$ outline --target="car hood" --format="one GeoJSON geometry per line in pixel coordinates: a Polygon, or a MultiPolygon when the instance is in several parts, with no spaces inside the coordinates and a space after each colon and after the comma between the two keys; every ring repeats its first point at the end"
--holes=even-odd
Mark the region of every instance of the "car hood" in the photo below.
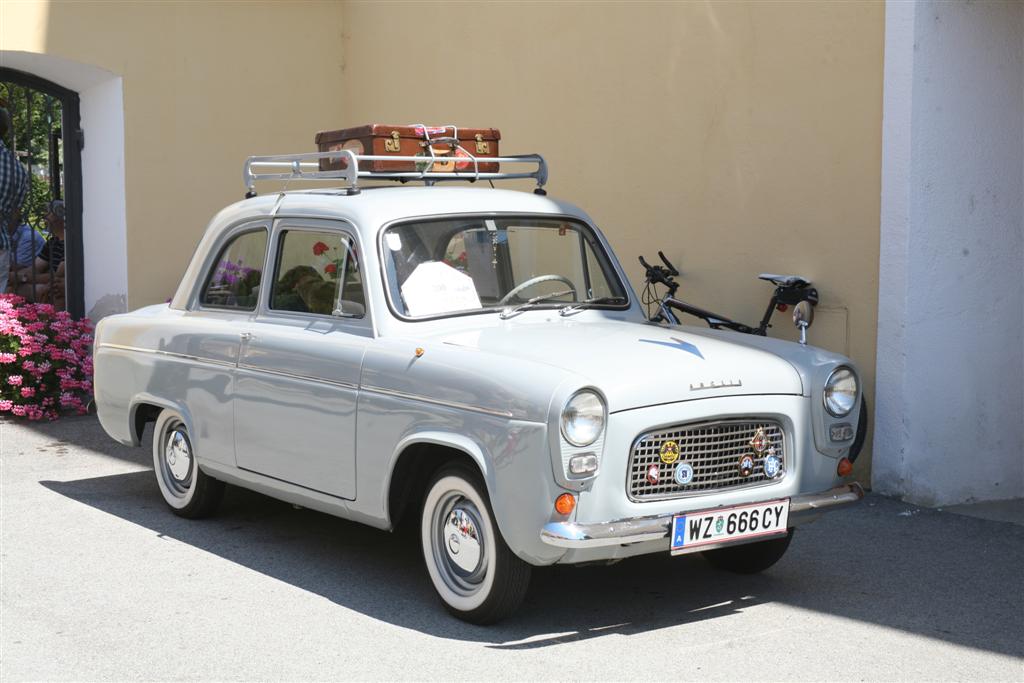
{"type": "Polygon", "coordinates": [[[509,359],[509,372],[516,372],[514,359],[524,359],[574,373],[604,393],[611,412],[673,402],[721,396],[775,394],[801,395],[803,391],[800,375],[788,361],[770,352],[743,344],[744,335],[706,335],[698,328],[674,327],[628,322],[589,322],[547,319],[535,322],[516,320],[436,335],[435,340],[441,343],[480,351],[509,359]]]}

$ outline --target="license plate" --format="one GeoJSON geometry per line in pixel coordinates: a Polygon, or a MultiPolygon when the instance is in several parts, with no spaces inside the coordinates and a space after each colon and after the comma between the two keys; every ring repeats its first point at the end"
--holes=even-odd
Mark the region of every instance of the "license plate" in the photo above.
{"type": "Polygon", "coordinates": [[[768,502],[694,512],[675,516],[673,520],[670,552],[674,555],[698,551],[705,547],[730,543],[736,541],[781,535],[786,534],[790,499],[782,499],[768,502]]]}

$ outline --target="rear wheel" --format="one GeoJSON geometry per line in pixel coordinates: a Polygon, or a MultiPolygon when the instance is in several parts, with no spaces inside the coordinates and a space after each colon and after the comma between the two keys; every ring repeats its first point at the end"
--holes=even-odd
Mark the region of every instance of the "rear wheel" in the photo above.
{"type": "Polygon", "coordinates": [[[715,568],[741,574],[753,574],[761,572],[771,567],[781,559],[788,548],[792,538],[794,530],[789,528],[788,534],[781,538],[706,551],[702,554],[715,568]]]}
{"type": "Polygon", "coordinates": [[[156,420],[153,442],[154,468],[158,485],[165,501],[175,514],[188,518],[199,518],[208,516],[214,512],[223,495],[224,484],[203,472],[198,466],[188,430],[180,416],[172,410],[164,409],[156,420]]]}
{"type": "Polygon", "coordinates": [[[531,567],[515,555],[505,543],[495,523],[483,483],[477,473],[459,465],[441,468],[428,485],[421,514],[421,539],[425,562],[432,582],[445,607],[459,619],[476,624],[494,623],[512,614],[522,601],[528,589],[531,567]]]}

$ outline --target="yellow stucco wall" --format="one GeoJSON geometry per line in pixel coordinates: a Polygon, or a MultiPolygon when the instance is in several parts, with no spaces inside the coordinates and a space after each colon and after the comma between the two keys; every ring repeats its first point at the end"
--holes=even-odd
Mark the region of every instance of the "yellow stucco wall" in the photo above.
{"type": "Polygon", "coordinates": [[[0,49],[45,53],[108,70],[123,77],[125,120],[125,161],[128,244],[128,304],[130,308],[167,300],[174,292],[200,235],[213,214],[226,204],[242,198],[241,167],[246,156],[305,150],[311,146],[313,132],[340,117],[343,92],[341,81],[342,5],[332,2],[243,3],[239,2],[28,2],[3,0],[0,10],[0,49]]]}
{"type": "MultiPolygon", "coordinates": [[[[299,2],[279,3],[30,3],[5,0],[0,8],[0,49],[45,52],[107,69],[124,77],[129,304],[132,308],[170,297],[204,224],[219,207],[241,196],[240,163],[249,154],[309,150],[315,130],[378,121],[501,127],[504,153],[541,151],[551,164],[550,192],[585,207],[609,237],[637,286],[642,278],[635,257],[662,249],[684,270],[682,295],[696,303],[753,322],[761,314],[771,288],[754,277],[759,272],[796,272],[813,278],[823,297],[811,342],[849,354],[860,364],[872,398],[876,326],[884,5],[880,3],[569,3],[299,2]]],[[[788,316],[779,315],[774,335],[795,338],[788,316]]]]}
{"type": "MultiPolygon", "coordinates": [[[[861,365],[870,390],[874,381],[878,256],[884,3],[568,3],[347,3],[345,7],[345,122],[420,122],[501,128],[503,153],[543,152],[551,165],[550,193],[583,206],[606,233],[636,286],[643,281],[637,255],[653,257],[660,248],[683,270],[681,297],[745,321],[759,320],[772,288],[754,277],[760,272],[799,273],[814,279],[822,298],[811,341],[850,355],[861,365]]],[[[796,338],[788,314],[777,315],[775,335],[796,338]]],[[[859,475],[867,477],[866,463],[858,462],[859,475]]]]}

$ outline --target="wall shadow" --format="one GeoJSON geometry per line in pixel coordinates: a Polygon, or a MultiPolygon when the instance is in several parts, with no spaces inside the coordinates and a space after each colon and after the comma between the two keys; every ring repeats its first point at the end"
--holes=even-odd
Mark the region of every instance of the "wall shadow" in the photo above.
{"type": "Polygon", "coordinates": [[[498,649],[529,649],[612,634],[635,634],[729,615],[758,603],[777,602],[911,632],[957,644],[1024,657],[1024,599],[1019,589],[1019,568],[1024,562],[1024,528],[925,510],[906,515],[907,505],[872,495],[860,508],[835,513],[799,531],[785,559],[762,576],[742,577],[715,572],[700,557],[647,556],[607,566],[537,568],[525,606],[510,620],[486,629],[465,624],[444,613],[427,578],[413,530],[388,533],[312,511],[302,509],[232,486],[217,517],[197,522],[172,516],[161,501],[151,470],[63,482],[45,480],[42,485],[59,494],[318,595],[374,618],[439,637],[481,642],[498,649]]]}

